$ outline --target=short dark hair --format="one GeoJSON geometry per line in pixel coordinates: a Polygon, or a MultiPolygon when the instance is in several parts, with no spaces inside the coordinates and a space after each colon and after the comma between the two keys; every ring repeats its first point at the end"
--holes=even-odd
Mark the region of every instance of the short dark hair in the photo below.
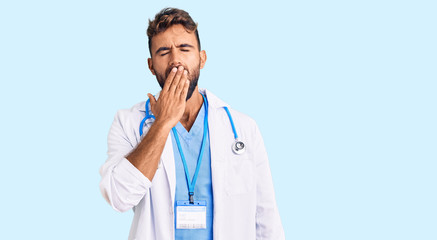
{"type": "Polygon", "coordinates": [[[149,52],[152,56],[151,49],[151,41],[153,37],[160,33],[166,31],[170,27],[177,24],[181,24],[188,32],[194,31],[197,39],[199,51],[201,50],[200,40],[197,28],[197,23],[194,22],[189,13],[183,10],[175,8],[163,8],[160,12],[156,14],[154,19],[152,22],[149,18],[149,25],[147,31],[149,52]]]}

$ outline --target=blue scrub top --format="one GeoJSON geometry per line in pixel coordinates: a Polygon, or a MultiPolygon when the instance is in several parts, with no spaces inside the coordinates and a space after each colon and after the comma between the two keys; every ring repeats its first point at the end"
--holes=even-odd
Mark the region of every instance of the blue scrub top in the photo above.
{"type": "MultiPolygon", "coordinates": [[[[205,148],[194,192],[194,200],[206,200],[207,204],[206,223],[207,229],[175,229],[175,240],[185,239],[208,240],[213,239],[213,229],[212,225],[213,221],[213,199],[211,175],[211,159],[210,152],[209,131],[206,138],[205,148]]],[[[188,133],[179,121],[175,127],[179,137],[182,148],[188,166],[191,182],[194,175],[200,150],[202,144],[204,125],[205,108],[203,104],[192,127],[188,133]]],[[[176,213],[176,202],[180,200],[189,200],[188,193],[188,188],[183,163],[173,134],[171,133],[175,160],[176,180],[175,207],[174,212],[176,213]]],[[[175,215],[175,227],[176,225],[176,214],[175,215]]]]}

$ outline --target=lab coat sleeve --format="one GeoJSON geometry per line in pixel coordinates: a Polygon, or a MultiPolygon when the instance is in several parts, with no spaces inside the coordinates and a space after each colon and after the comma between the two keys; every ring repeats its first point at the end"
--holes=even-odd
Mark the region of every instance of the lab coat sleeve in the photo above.
{"type": "Polygon", "coordinates": [[[108,156],[107,160],[100,169],[101,180],[100,185],[101,192],[106,201],[117,211],[124,212],[137,205],[147,192],[151,186],[150,180],[146,177],[124,157],[137,145],[131,142],[126,130],[129,129],[126,125],[128,122],[126,118],[126,112],[118,111],[113,122],[108,135],[108,156]]]}
{"type": "Polygon", "coordinates": [[[257,196],[256,219],[256,240],[263,240],[268,239],[271,240],[281,240],[285,239],[284,231],[282,225],[276,202],[272,178],[267,154],[261,134],[257,125],[255,128],[256,150],[255,157],[256,161],[257,187],[257,196]]]}

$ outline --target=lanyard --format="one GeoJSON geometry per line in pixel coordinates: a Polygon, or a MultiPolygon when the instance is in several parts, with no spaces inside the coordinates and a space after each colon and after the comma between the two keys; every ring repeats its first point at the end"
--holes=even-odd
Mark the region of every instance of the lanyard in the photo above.
{"type": "Polygon", "coordinates": [[[198,174],[203,156],[204,149],[206,141],[206,137],[208,129],[208,105],[207,100],[203,94],[202,95],[202,96],[204,100],[205,111],[204,122],[204,129],[202,143],[198,159],[196,168],[195,173],[191,182],[190,184],[190,177],[188,167],[186,161],[180,142],[177,132],[175,127],[171,128],[174,135],[178,148],[183,164],[185,172],[188,187],[189,193],[189,199],[191,204],[194,204],[194,188],[197,180],[198,174]]]}

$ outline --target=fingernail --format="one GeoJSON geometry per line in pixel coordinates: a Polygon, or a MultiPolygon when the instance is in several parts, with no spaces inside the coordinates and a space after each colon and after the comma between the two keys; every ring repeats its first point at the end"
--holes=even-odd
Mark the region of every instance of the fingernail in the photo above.
{"type": "Polygon", "coordinates": [[[184,70],[184,75],[187,75],[188,71],[187,73],[187,70],[184,70]]]}
{"type": "Polygon", "coordinates": [[[176,72],[177,70],[176,66],[175,68],[172,69],[172,72],[176,72]]]}
{"type": "Polygon", "coordinates": [[[178,70],[181,71],[183,70],[183,66],[179,66],[178,70]]]}

